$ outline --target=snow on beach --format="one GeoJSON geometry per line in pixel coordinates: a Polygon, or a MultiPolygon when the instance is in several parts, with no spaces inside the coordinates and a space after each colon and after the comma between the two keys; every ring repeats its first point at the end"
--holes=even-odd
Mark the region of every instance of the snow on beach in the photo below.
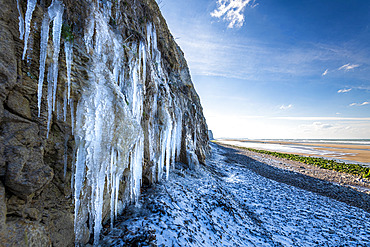
{"type": "Polygon", "coordinates": [[[226,149],[212,143],[212,156],[194,172],[183,168],[178,164],[177,169],[171,173],[169,180],[151,187],[144,191],[137,205],[131,205],[110,232],[107,228],[102,237],[101,246],[107,246],[147,245],[154,244],[161,246],[370,246],[370,230],[369,213],[363,210],[312,192],[266,178],[255,173],[249,169],[242,163],[232,161],[228,158],[226,149]]]}

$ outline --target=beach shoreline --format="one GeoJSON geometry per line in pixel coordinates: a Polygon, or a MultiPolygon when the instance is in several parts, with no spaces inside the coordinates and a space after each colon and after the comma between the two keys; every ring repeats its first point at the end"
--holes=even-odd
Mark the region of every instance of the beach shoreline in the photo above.
{"type": "Polygon", "coordinates": [[[269,151],[275,151],[283,153],[294,154],[313,157],[320,157],[327,158],[340,161],[342,162],[351,163],[351,162],[365,166],[370,167],[370,145],[365,144],[359,145],[354,143],[350,144],[346,143],[342,144],[341,143],[313,142],[292,141],[274,140],[265,140],[223,139],[221,140],[217,140],[218,143],[230,144],[234,146],[243,146],[257,149],[261,149],[269,151]],[[293,151],[286,151],[272,148],[270,147],[275,145],[287,148],[292,147],[300,147],[293,151]],[[254,145],[258,145],[255,148],[254,145]]]}

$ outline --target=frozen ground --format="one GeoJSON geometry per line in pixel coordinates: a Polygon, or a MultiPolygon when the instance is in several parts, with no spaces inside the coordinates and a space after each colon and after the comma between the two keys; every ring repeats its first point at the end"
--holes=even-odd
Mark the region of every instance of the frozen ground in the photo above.
{"type": "Polygon", "coordinates": [[[226,149],[212,144],[213,155],[208,160],[206,165],[201,165],[197,171],[184,170],[180,167],[171,173],[169,181],[165,181],[150,188],[143,192],[138,205],[130,207],[120,219],[112,231],[107,230],[103,233],[101,246],[370,246],[370,214],[363,210],[329,198],[257,175],[242,164],[234,162],[229,163],[226,157],[226,149]]]}

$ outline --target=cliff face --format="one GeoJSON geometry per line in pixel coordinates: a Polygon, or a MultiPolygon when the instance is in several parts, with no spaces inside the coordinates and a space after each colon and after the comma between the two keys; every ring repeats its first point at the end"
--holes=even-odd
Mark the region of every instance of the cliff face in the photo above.
{"type": "Polygon", "coordinates": [[[207,128],[198,96],[195,92],[183,54],[170,33],[157,5],[154,0],[84,0],[80,1],[66,0],[30,0],[26,1],[0,0],[0,242],[7,246],[26,246],[34,244],[38,246],[72,246],[76,243],[84,244],[93,238],[97,244],[103,223],[112,221],[127,204],[137,200],[142,183],[149,184],[167,178],[176,161],[180,161],[192,167],[203,161],[209,150],[207,128]]]}

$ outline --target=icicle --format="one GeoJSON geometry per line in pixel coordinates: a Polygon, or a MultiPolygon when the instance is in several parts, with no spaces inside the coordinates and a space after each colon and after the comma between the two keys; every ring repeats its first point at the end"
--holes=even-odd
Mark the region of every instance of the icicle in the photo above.
{"type": "Polygon", "coordinates": [[[142,116],[143,104],[142,96],[143,98],[142,91],[142,86],[140,83],[140,75],[139,77],[140,67],[137,65],[136,65],[133,70],[133,83],[132,88],[133,86],[133,93],[132,91],[133,96],[132,103],[132,109],[133,115],[137,122],[140,123],[140,120],[142,116]]]}
{"type": "Polygon", "coordinates": [[[75,207],[75,212],[74,227],[75,231],[76,243],[78,243],[79,237],[82,236],[80,225],[79,213],[81,200],[80,199],[81,192],[83,188],[83,186],[85,175],[85,161],[86,161],[84,145],[85,143],[78,137],[76,137],[76,146],[78,146],[77,150],[75,168],[74,178],[75,178],[74,182],[74,186],[75,192],[74,191],[75,207]]]}
{"type": "Polygon", "coordinates": [[[170,160],[171,165],[172,163],[172,169],[174,168],[174,164],[176,160],[176,142],[177,130],[177,126],[175,121],[174,124],[171,135],[171,139],[170,143],[171,147],[170,160]]]}
{"type": "Polygon", "coordinates": [[[142,172],[142,167],[144,151],[144,147],[142,137],[140,137],[140,138],[136,144],[133,152],[131,158],[131,166],[132,182],[131,180],[132,186],[132,196],[135,202],[137,202],[139,197],[141,184],[142,172]]]}
{"type": "Polygon", "coordinates": [[[62,24],[62,18],[64,10],[63,4],[58,0],[54,0],[51,5],[48,9],[49,17],[54,20],[53,21],[53,44],[54,48],[53,53],[53,80],[54,84],[53,95],[53,110],[55,110],[56,93],[57,89],[58,69],[58,64],[60,48],[60,43],[62,24]]]}
{"type": "Polygon", "coordinates": [[[166,152],[166,180],[168,180],[169,176],[171,157],[171,139],[172,125],[170,121],[168,121],[168,125],[169,124],[167,127],[166,146],[165,150],[166,152]]]}
{"type": "Polygon", "coordinates": [[[53,89],[52,76],[53,68],[51,65],[48,70],[47,78],[48,84],[48,92],[47,96],[48,112],[47,129],[47,139],[49,135],[51,121],[53,109],[52,108],[53,89]]]}
{"type": "Polygon", "coordinates": [[[24,48],[23,53],[22,60],[24,60],[27,50],[28,41],[30,33],[32,16],[34,10],[37,3],[37,0],[28,0],[27,5],[27,9],[25,17],[25,31],[24,44],[24,48]]]}
{"type": "Polygon", "coordinates": [[[45,67],[45,63],[47,55],[47,51],[49,32],[49,26],[50,20],[48,14],[46,14],[43,19],[41,30],[40,51],[40,63],[39,72],[38,93],[38,116],[40,117],[41,108],[42,90],[44,79],[45,67]]]}
{"type": "Polygon", "coordinates": [[[85,33],[84,38],[85,44],[87,51],[88,54],[92,48],[93,49],[92,41],[95,29],[95,18],[90,17],[89,21],[85,30],[88,30],[85,33]]]}
{"type": "Polygon", "coordinates": [[[181,110],[177,111],[176,110],[177,116],[177,125],[176,123],[178,130],[177,128],[176,134],[177,132],[176,139],[176,158],[179,159],[181,150],[182,134],[182,114],[181,110]]]}
{"type": "Polygon", "coordinates": [[[63,108],[63,119],[66,123],[67,115],[67,104],[68,106],[67,91],[69,89],[65,89],[64,92],[63,108]]]}
{"type": "Polygon", "coordinates": [[[56,112],[57,120],[61,120],[62,119],[61,115],[62,117],[62,112],[63,110],[61,106],[61,104],[58,100],[56,103],[56,112]]]}
{"type": "MultiPolygon", "coordinates": [[[[72,198],[74,198],[74,187],[75,183],[73,182],[75,182],[74,178],[75,172],[75,167],[77,155],[77,150],[78,146],[77,141],[76,143],[73,147],[72,155],[71,174],[71,190],[72,198]]],[[[73,134],[73,131],[72,132],[73,134]]]]}
{"type": "Polygon", "coordinates": [[[146,52],[145,45],[142,41],[140,44],[140,45],[142,57],[141,56],[142,62],[142,82],[145,86],[146,74],[146,52]]]}
{"type": "Polygon", "coordinates": [[[74,133],[75,120],[74,109],[74,102],[72,98],[69,99],[69,103],[71,110],[70,109],[71,113],[71,121],[72,133],[74,133]]]}
{"type": "Polygon", "coordinates": [[[114,40],[114,50],[118,52],[115,52],[114,54],[115,56],[114,61],[114,65],[113,74],[115,82],[118,86],[119,82],[119,80],[120,70],[122,65],[121,64],[121,57],[123,57],[123,55],[120,51],[123,49],[120,49],[122,45],[122,44],[117,41],[119,40],[114,40]]]}
{"type": "Polygon", "coordinates": [[[198,128],[199,127],[195,126],[194,133],[194,137],[193,141],[194,151],[196,149],[197,145],[197,132],[198,128]]]}
{"type": "Polygon", "coordinates": [[[20,0],[17,0],[17,7],[19,14],[19,18],[18,16],[19,22],[19,31],[20,35],[19,37],[22,41],[24,37],[24,27],[25,25],[22,13],[21,7],[19,1],[20,0]]]}
{"type": "Polygon", "coordinates": [[[45,69],[45,64],[47,55],[47,51],[49,35],[49,26],[52,19],[53,22],[53,44],[54,48],[53,53],[53,73],[52,77],[53,85],[52,108],[55,111],[55,104],[57,88],[58,67],[58,63],[60,48],[60,39],[61,35],[62,19],[64,8],[62,3],[58,0],[53,0],[52,4],[48,7],[48,13],[44,16],[41,29],[40,54],[39,82],[38,83],[38,115],[40,116],[41,109],[42,91],[45,69]]]}
{"type": "Polygon", "coordinates": [[[114,202],[115,208],[115,218],[117,218],[118,214],[118,202],[119,188],[119,184],[121,176],[116,176],[115,179],[115,194],[114,192],[115,198],[115,204],[114,202]]]}
{"type": "Polygon", "coordinates": [[[71,68],[73,57],[73,45],[70,41],[66,41],[64,44],[66,58],[67,76],[67,98],[70,99],[71,81],[71,68]]]}
{"type": "Polygon", "coordinates": [[[146,29],[147,35],[147,39],[146,37],[147,43],[148,52],[149,51],[151,51],[151,41],[152,35],[151,37],[152,31],[152,25],[153,24],[149,23],[147,25],[147,31],[146,29]]]}
{"type": "Polygon", "coordinates": [[[115,193],[115,187],[116,183],[114,179],[115,178],[114,174],[115,175],[113,171],[115,170],[116,166],[116,160],[115,151],[113,147],[112,148],[111,153],[110,172],[110,182],[111,192],[110,197],[111,195],[110,206],[110,221],[111,229],[113,229],[113,223],[115,219],[114,215],[114,211],[115,203],[114,205],[115,193]]]}

